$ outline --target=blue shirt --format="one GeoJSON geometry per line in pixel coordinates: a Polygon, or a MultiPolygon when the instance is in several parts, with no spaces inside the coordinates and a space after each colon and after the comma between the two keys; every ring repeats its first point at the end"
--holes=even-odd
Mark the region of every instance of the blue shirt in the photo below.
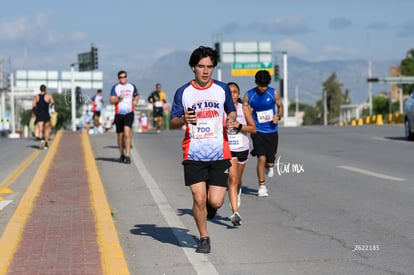
{"type": "Polygon", "coordinates": [[[269,86],[266,91],[262,94],[257,91],[256,88],[250,89],[247,93],[248,98],[248,102],[250,106],[253,110],[252,115],[257,128],[257,132],[264,133],[274,133],[278,131],[278,125],[273,122],[273,117],[277,112],[277,106],[275,102],[275,89],[269,86]]]}

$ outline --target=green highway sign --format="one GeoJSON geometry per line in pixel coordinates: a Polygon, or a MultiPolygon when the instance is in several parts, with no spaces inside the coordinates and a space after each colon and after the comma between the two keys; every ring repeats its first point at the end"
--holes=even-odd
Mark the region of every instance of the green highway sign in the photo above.
{"type": "Polygon", "coordinates": [[[265,62],[267,63],[261,62],[250,62],[248,63],[233,63],[232,68],[232,76],[253,76],[260,70],[265,70],[269,71],[269,72],[272,76],[273,74],[272,62],[265,62]]]}
{"type": "Polygon", "coordinates": [[[233,63],[232,68],[235,69],[271,69],[272,67],[272,63],[270,62],[251,62],[247,63],[233,63]]]}

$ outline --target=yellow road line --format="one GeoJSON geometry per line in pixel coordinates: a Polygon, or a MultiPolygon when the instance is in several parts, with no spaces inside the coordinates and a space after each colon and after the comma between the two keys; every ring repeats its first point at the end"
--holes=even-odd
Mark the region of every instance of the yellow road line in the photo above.
{"type": "Polygon", "coordinates": [[[60,141],[62,133],[58,131],[55,138],[46,155],[24,195],[23,195],[17,208],[6,227],[0,239],[0,274],[5,274],[11,262],[20,242],[26,223],[33,209],[34,202],[38,195],[41,187],[45,181],[46,176],[49,170],[53,159],[57,151],[60,141]]]}
{"type": "Polygon", "coordinates": [[[105,274],[115,274],[120,275],[125,274],[129,274],[129,272],[113,221],[100,176],[98,171],[90,142],[88,133],[85,131],[82,132],[82,144],[84,152],[84,156],[89,185],[91,192],[91,202],[94,212],[96,220],[97,235],[99,247],[101,254],[102,267],[105,274]]]}
{"type": "Polygon", "coordinates": [[[33,161],[40,153],[40,150],[35,150],[16,170],[7,178],[1,183],[0,184],[0,194],[3,193],[10,193],[10,190],[8,189],[9,185],[15,181],[24,171],[33,161]]]}

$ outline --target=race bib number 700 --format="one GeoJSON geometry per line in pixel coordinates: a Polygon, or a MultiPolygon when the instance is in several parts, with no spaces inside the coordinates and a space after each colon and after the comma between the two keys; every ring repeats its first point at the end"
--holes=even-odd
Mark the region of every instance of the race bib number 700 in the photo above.
{"type": "Polygon", "coordinates": [[[204,138],[208,138],[217,137],[217,132],[218,130],[216,121],[198,121],[196,125],[192,127],[193,133],[194,138],[200,139],[204,138]]]}

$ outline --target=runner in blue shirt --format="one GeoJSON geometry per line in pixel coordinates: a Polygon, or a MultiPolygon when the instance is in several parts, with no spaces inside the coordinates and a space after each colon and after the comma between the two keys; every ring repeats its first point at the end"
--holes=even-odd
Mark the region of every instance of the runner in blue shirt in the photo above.
{"type": "Polygon", "coordinates": [[[282,117],[283,111],[283,105],[279,94],[274,88],[270,87],[271,77],[267,70],[259,70],[255,76],[255,81],[256,87],[249,90],[246,93],[243,100],[243,104],[248,104],[252,110],[253,119],[256,125],[257,131],[256,133],[251,135],[253,146],[252,155],[257,157],[257,173],[259,185],[258,194],[259,197],[268,197],[268,190],[265,183],[265,170],[268,177],[273,177],[273,168],[278,146],[278,123],[282,117]]]}

